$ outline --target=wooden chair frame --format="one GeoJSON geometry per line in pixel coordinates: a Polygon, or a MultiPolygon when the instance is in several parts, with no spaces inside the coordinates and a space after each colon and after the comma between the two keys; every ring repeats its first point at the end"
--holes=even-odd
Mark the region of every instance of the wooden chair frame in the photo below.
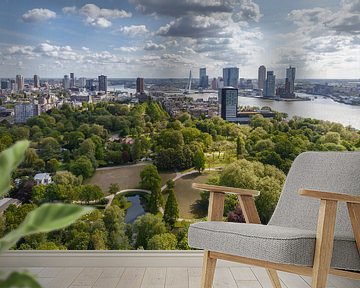
{"type": "MultiPolygon", "coordinates": [[[[360,255],[360,196],[357,196],[320,191],[300,189],[299,191],[300,195],[320,199],[320,204],[317,228],[315,249],[313,267],[305,266],[282,264],[237,256],[206,250],[204,252],[201,288],[211,288],[213,281],[217,259],[226,260],[266,268],[269,277],[274,288],[282,288],[281,283],[276,271],[281,271],[299,274],[301,275],[312,276],[312,288],[325,288],[329,274],[353,279],[360,280],[360,273],[336,269],[330,267],[332,256],[337,207],[338,201],[346,202],[349,213],[357,247],[360,255]]],[[[210,192],[208,215],[208,221],[223,221],[224,203],[225,194],[237,194],[243,214],[247,223],[261,224],[260,219],[255,204],[254,198],[261,193],[258,191],[226,187],[196,183],[193,183],[193,188],[200,190],[205,190],[210,192]]]]}

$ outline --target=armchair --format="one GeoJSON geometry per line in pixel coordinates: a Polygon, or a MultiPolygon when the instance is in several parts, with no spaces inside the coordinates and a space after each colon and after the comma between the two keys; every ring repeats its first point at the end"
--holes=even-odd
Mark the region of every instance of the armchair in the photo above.
{"type": "Polygon", "coordinates": [[[360,152],[305,152],[296,158],[287,176],[279,202],[268,225],[261,225],[256,208],[254,198],[259,195],[258,191],[194,183],[193,188],[210,191],[208,222],[202,222],[191,225],[189,231],[189,245],[195,248],[204,249],[203,270],[201,288],[207,288],[212,287],[217,258],[266,268],[272,284],[274,288],[281,288],[281,283],[276,271],[283,271],[303,275],[312,276],[312,288],[325,288],[329,274],[360,280],[360,152]],[[231,223],[221,222],[224,209],[224,197],[226,193],[237,193],[246,223],[231,223]]]}

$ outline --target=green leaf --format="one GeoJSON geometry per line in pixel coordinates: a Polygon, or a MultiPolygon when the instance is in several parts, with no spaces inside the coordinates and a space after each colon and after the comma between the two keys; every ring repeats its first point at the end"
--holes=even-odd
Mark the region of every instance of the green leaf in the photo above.
{"type": "Polygon", "coordinates": [[[28,273],[12,272],[8,277],[8,278],[4,280],[0,280],[0,288],[18,287],[19,288],[41,288],[40,284],[29,274],[28,273]]]}
{"type": "Polygon", "coordinates": [[[93,210],[92,208],[69,204],[45,204],[29,213],[19,227],[9,233],[0,240],[0,251],[6,250],[12,247],[21,238],[27,235],[38,233],[44,233],[64,228],[76,221],[77,219],[93,210]]]}
{"type": "Polygon", "coordinates": [[[0,197],[5,195],[5,193],[9,190],[10,186],[11,176],[12,173],[23,160],[25,152],[29,145],[29,141],[25,140],[23,141],[19,141],[15,144],[9,148],[0,153],[0,176],[1,174],[0,183],[0,197]]]}

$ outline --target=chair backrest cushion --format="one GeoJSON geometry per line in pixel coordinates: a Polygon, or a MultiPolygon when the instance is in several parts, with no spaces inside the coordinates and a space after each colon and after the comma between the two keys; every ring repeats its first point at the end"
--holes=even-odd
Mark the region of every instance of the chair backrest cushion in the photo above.
{"type": "MultiPolygon", "coordinates": [[[[294,161],[286,179],[279,202],[268,225],[276,225],[280,226],[311,230],[316,230],[320,200],[298,195],[298,190],[301,188],[356,195],[360,196],[360,152],[306,152],[299,155],[294,161]]],[[[338,208],[335,235],[339,237],[353,238],[353,234],[347,208],[345,203],[339,203],[338,208]]]]}

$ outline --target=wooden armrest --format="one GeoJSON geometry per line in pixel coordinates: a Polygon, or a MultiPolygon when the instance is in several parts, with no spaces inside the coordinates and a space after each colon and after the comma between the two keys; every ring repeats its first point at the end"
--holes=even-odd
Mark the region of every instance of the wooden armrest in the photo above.
{"type": "Polygon", "coordinates": [[[211,185],[199,183],[192,183],[192,188],[200,190],[204,190],[212,192],[219,193],[236,194],[246,196],[259,196],[261,192],[254,190],[244,189],[238,188],[219,186],[215,185],[211,185]]]}
{"type": "Polygon", "coordinates": [[[356,196],[352,195],[337,193],[322,191],[313,190],[307,189],[299,189],[299,194],[303,196],[306,196],[315,198],[323,200],[342,201],[344,202],[360,204],[360,196],[356,196]]]}

